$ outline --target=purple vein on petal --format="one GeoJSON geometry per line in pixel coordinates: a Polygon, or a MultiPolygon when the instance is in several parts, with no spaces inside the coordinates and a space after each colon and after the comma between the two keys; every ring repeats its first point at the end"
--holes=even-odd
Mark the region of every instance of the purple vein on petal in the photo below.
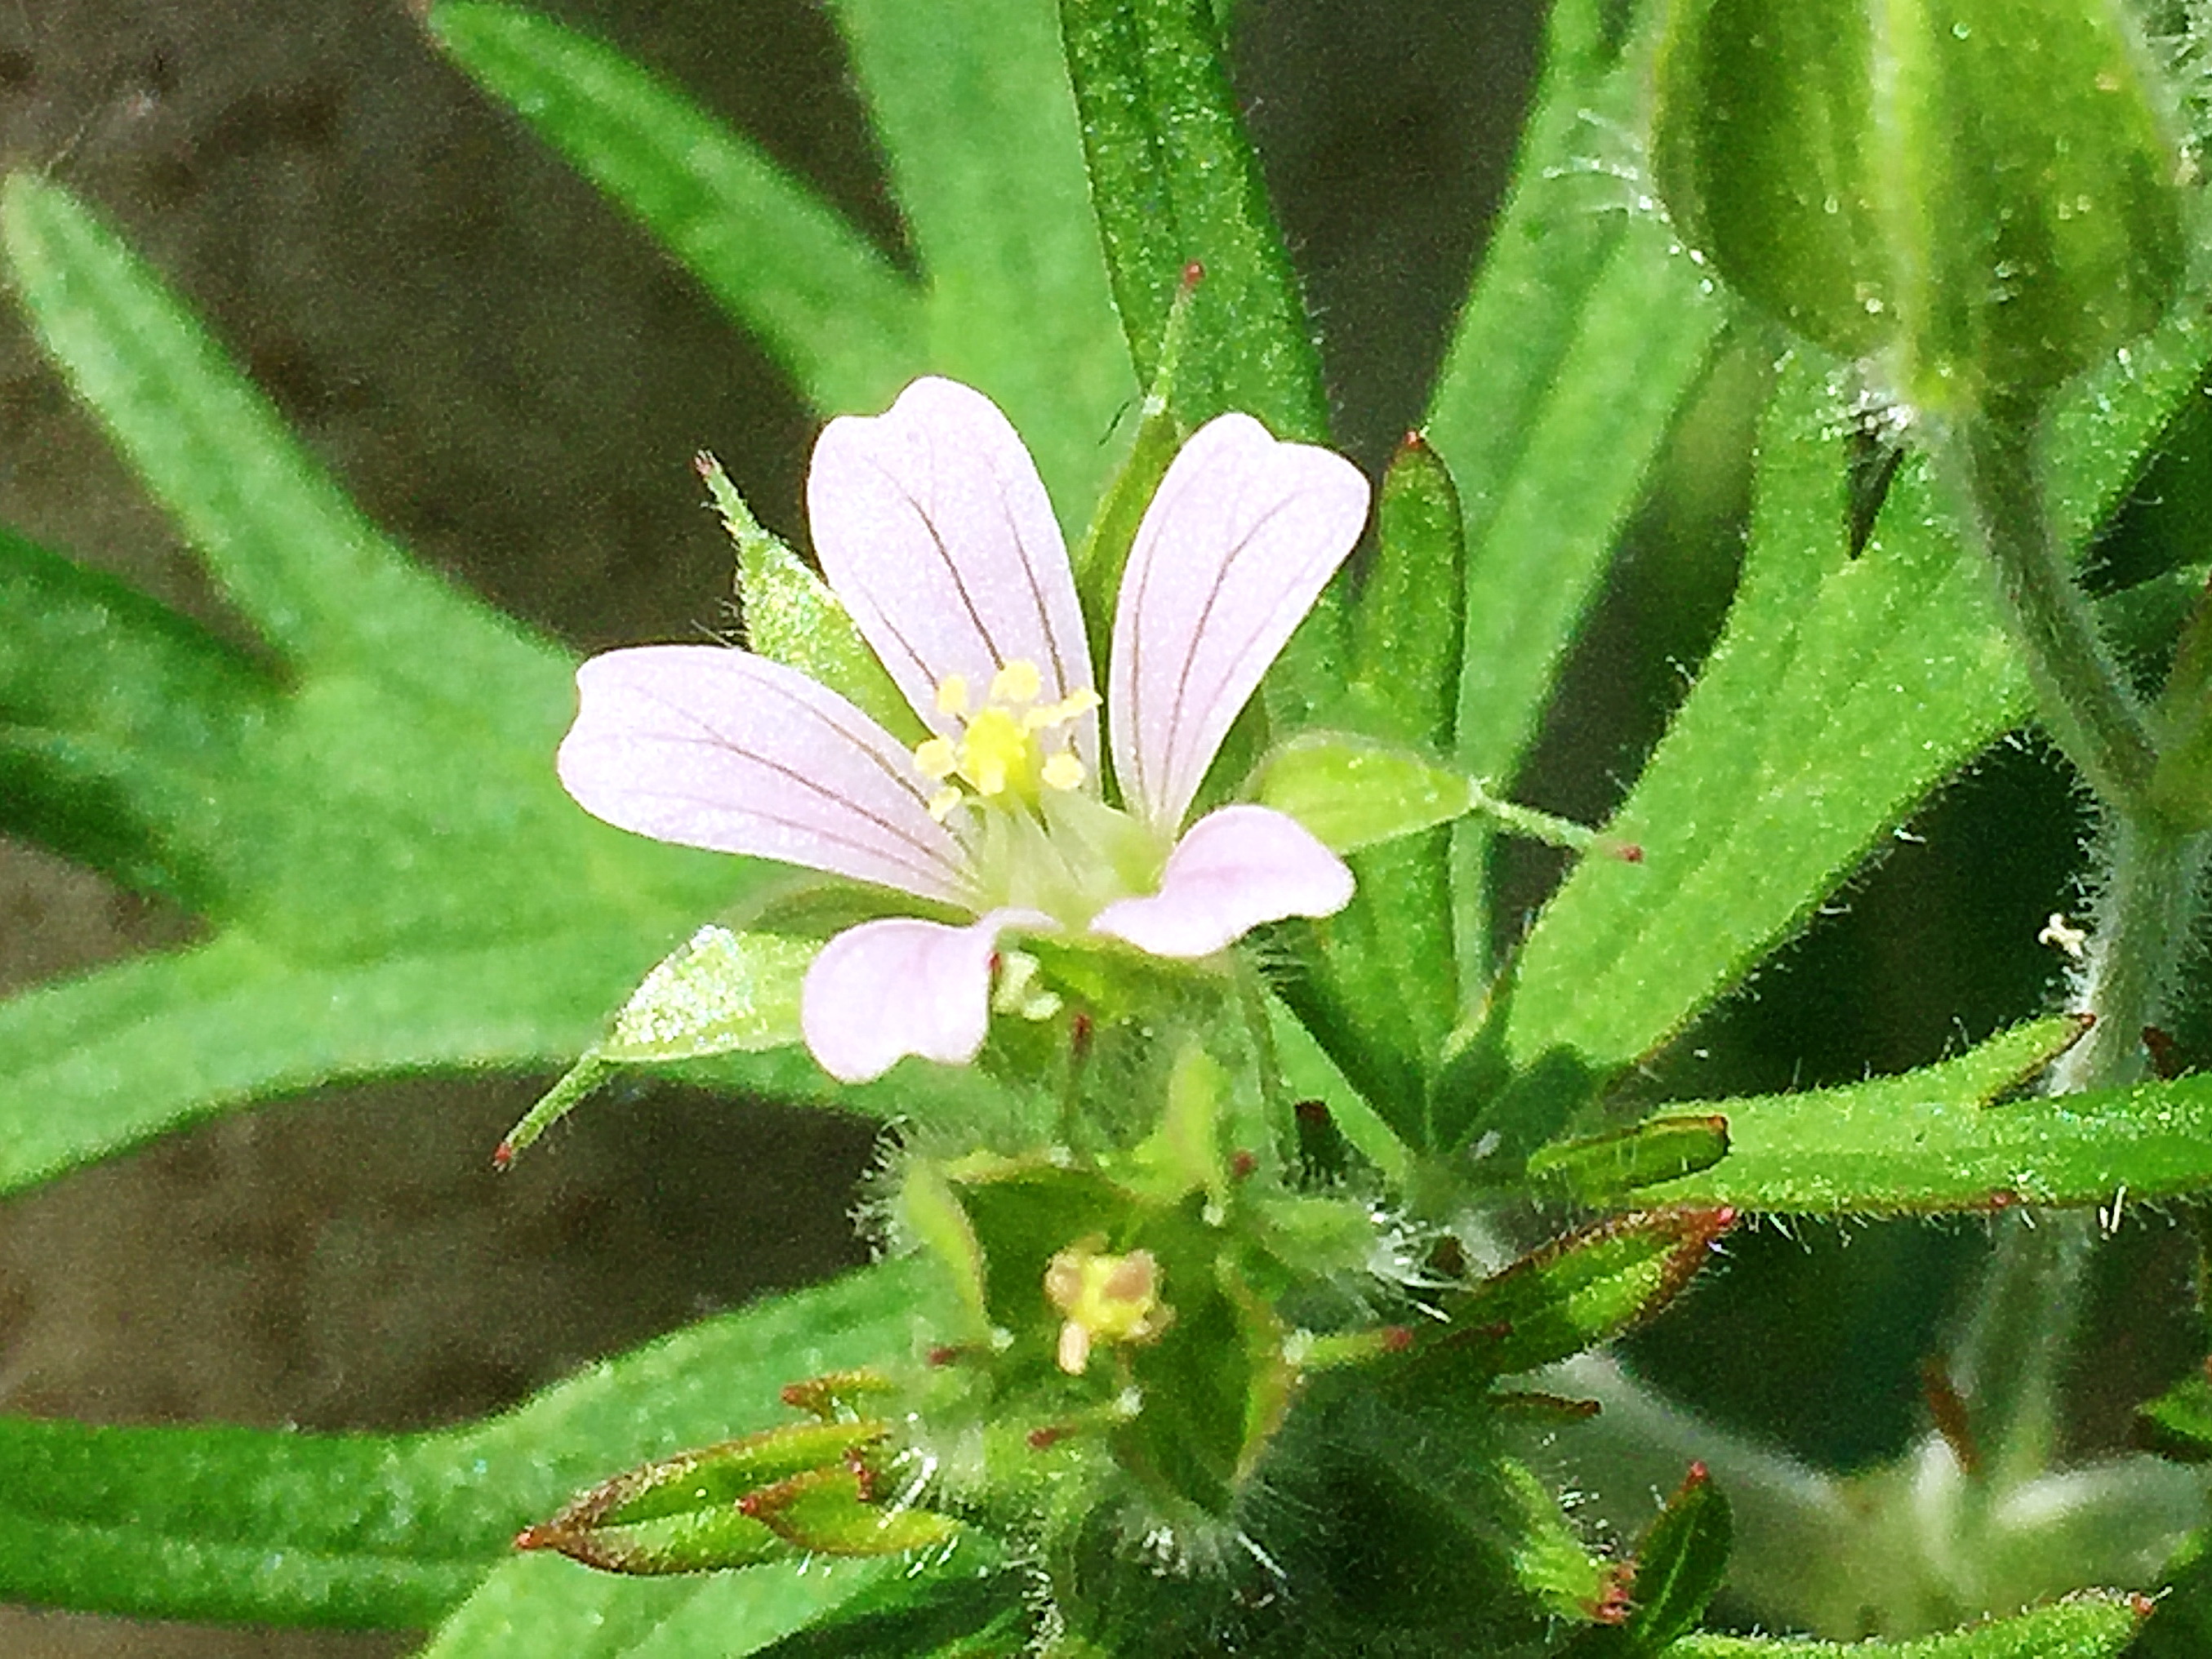
{"type": "Polygon", "coordinates": [[[664,646],[609,653],[579,672],[584,705],[560,755],[562,780],[585,808],[620,827],[680,842],[799,863],[939,899],[960,902],[968,883],[964,854],[951,833],[929,816],[921,783],[896,741],[840,697],[788,668],[720,647],[664,646]]]}
{"type": "Polygon", "coordinates": [[[1357,536],[1364,516],[1367,485],[1347,461],[1311,447],[1278,442],[1248,416],[1221,416],[1194,436],[1176,460],[1139,528],[1116,618],[1111,711],[1116,762],[1135,805],[1161,830],[1179,823],[1228,727],[1357,536]]]}
{"type": "Polygon", "coordinates": [[[823,430],[807,488],[817,547],[827,574],[925,722],[941,732],[951,727],[935,705],[936,688],[952,673],[982,682],[1010,659],[1029,659],[1050,674],[1052,696],[1078,688],[1070,676],[1087,669],[1073,580],[1042,484],[1006,418],[981,394],[943,380],[916,381],[881,417],[843,417],[823,430]]]}

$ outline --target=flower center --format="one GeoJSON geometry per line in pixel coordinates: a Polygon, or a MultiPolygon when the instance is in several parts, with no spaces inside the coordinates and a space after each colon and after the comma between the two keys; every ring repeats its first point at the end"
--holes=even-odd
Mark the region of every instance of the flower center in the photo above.
{"type": "Polygon", "coordinates": [[[1054,702],[1042,702],[1042,679],[1034,663],[1017,659],[998,669],[979,708],[964,678],[951,676],[937,687],[936,708],[957,724],[956,734],[931,738],[914,750],[915,764],[925,776],[940,785],[928,807],[939,821],[964,808],[957,830],[974,864],[974,902],[980,910],[1007,906],[1039,910],[1077,931],[1114,899],[1149,891],[1157,884],[1167,849],[1145,825],[1099,799],[1072,743],[1071,726],[1102,701],[1093,690],[1076,690],[1054,702]]]}
{"type": "Polygon", "coordinates": [[[984,704],[974,709],[965,676],[951,675],[937,686],[936,707],[959,724],[957,737],[933,737],[915,748],[914,759],[921,774],[942,786],[932,798],[928,810],[940,821],[965,801],[978,800],[1036,809],[1045,789],[1068,793],[1082,786],[1087,769],[1070,747],[1066,728],[1102,701],[1094,690],[1079,690],[1050,703],[1041,703],[1042,678],[1034,663],[1018,659],[1004,664],[993,677],[984,704]]]}

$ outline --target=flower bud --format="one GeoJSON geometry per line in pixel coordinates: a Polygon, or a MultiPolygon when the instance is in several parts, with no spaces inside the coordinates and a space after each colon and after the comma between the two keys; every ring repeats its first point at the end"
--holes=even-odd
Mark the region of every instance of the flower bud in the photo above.
{"type": "Polygon", "coordinates": [[[2171,300],[2184,270],[2183,162],[2148,52],[2116,0],[1683,0],[1670,17],[1660,60],[1653,158],[1662,194],[1685,238],[1752,301],[1832,352],[1876,361],[1896,397],[1933,412],[2033,408],[2052,388],[2155,322],[2171,300]]]}

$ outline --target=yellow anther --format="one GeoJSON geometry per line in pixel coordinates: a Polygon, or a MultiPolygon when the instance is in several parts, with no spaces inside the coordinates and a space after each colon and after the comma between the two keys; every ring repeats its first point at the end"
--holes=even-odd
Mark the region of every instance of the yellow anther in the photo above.
{"type": "Polygon", "coordinates": [[[1061,750],[1045,760],[1041,774],[1042,781],[1048,787],[1060,791],[1072,791],[1080,787],[1087,773],[1083,763],[1072,751],[1061,750]]]}
{"type": "Polygon", "coordinates": [[[994,674],[988,696],[993,704],[1025,704],[1034,702],[1042,690],[1042,678],[1035,664],[1024,659],[1016,659],[1006,663],[994,674]]]}
{"type": "Polygon", "coordinates": [[[951,776],[958,768],[958,755],[955,744],[948,738],[939,737],[926,740],[913,750],[916,768],[927,777],[933,781],[941,781],[951,776]]]}
{"type": "Polygon", "coordinates": [[[948,787],[937,792],[928,802],[927,810],[933,819],[942,822],[963,799],[963,792],[956,787],[948,787]]]}
{"type": "Polygon", "coordinates": [[[1058,702],[1030,709],[1024,716],[1024,727],[1032,732],[1043,731],[1066,725],[1097,706],[1100,700],[1095,692],[1085,690],[1072,693],[1058,702]]]}
{"type": "Polygon", "coordinates": [[[966,714],[969,706],[968,684],[964,675],[954,674],[945,678],[937,687],[935,702],[939,713],[960,717],[966,714]]]}

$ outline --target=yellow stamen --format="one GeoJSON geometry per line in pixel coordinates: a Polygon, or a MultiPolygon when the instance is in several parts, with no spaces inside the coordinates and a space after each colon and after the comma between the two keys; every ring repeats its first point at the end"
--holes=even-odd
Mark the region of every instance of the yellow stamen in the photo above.
{"type": "Polygon", "coordinates": [[[951,776],[958,769],[958,754],[951,739],[940,736],[926,740],[913,750],[916,767],[927,778],[940,781],[951,776]]]}
{"type": "Polygon", "coordinates": [[[1042,678],[1036,665],[1024,659],[1016,659],[1004,664],[994,674],[988,696],[992,703],[1026,704],[1035,701],[1042,690],[1042,678]]]}
{"type": "Polygon", "coordinates": [[[1001,798],[1034,808],[1041,787],[1067,793],[1083,787],[1090,774],[1082,760],[1063,747],[1048,755],[1038,734],[1065,726],[1100,705],[1099,695],[1087,689],[1072,691],[1053,702],[1038,705],[1043,681],[1036,665],[1024,659],[1002,664],[991,678],[988,702],[974,708],[965,677],[951,675],[936,686],[935,707],[957,725],[954,733],[928,738],[913,750],[915,765],[926,779],[948,786],[929,797],[929,811],[940,820],[964,801],[1001,798]]]}

